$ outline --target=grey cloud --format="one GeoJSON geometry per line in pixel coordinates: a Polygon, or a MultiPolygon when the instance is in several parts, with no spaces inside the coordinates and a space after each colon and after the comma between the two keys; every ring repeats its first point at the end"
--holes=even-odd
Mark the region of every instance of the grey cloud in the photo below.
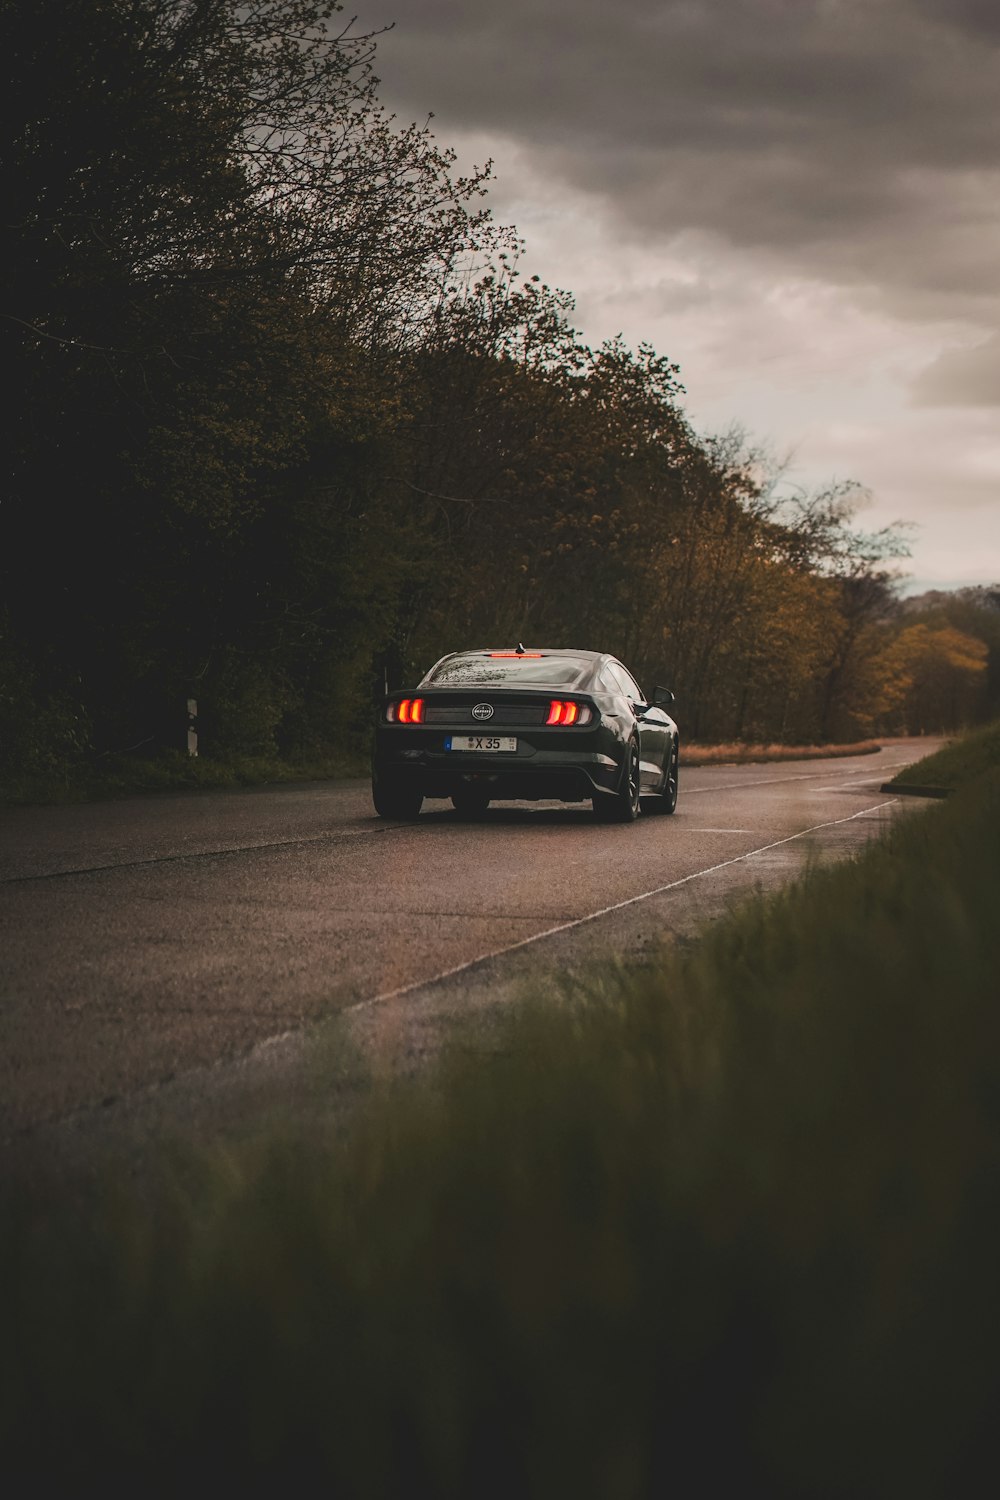
{"type": "Polygon", "coordinates": [[[395,34],[382,43],[382,62],[395,100],[418,116],[437,109],[459,128],[493,128],[534,142],[541,127],[563,144],[612,139],[624,148],[722,144],[743,154],[777,142],[801,149],[820,141],[829,149],[865,139],[868,152],[907,165],[992,164],[1000,138],[996,106],[999,61],[990,48],[970,44],[967,32],[931,16],[928,0],[693,0],[686,4],[657,4],[642,0],[552,0],[540,11],[535,0],[511,0],[501,9],[481,11],[472,0],[411,0],[395,34]]]}
{"type": "Polygon", "coordinates": [[[935,20],[967,31],[970,35],[983,37],[1000,43],[1000,11],[995,0],[918,0],[918,9],[935,20]]]}
{"type": "MultiPolygon", "coordinates": [[[[914,404],[924,407],[938,406],[965,407],[1000,407],[1000,333],[995,335],[972,348],[949,352],[941,356],[923,372],[912,388],[914,404]]],[[[995,486],[992,492],[995,500],[995,486]]]]}
{"type": "Polygon", "coordinates": [[[1000,292],[996,171],[1000,161],[1000,6],[980,0],[628,0],[510,0],[502,7],[481,7],[472,0],[399,0],[398,28],[380,44],[378,62],[388,103],[405,119],[440,116],[442,134],[468,130],[512,139],[546,171],[597,197],[626,229],[644,235],[707,229],[739,247],[773,251],[803,274],[908,289],[915,299],[941,294],[942,269],[966,231],[979,242],[963,248],[957,290],[977,296],[1000,292]]]}

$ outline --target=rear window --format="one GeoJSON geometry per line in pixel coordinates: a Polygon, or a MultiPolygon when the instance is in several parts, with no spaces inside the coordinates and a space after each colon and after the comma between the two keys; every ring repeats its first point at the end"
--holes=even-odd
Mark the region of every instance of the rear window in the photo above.
{"type": "Polygon", "coordinates": [[[448,659],[426,675],[420,686],[511,685],[541,685],[573,689],[580,686],[590,674],[593,664],[589,659],[560,656],[494,656],[484,652],[468,654],[448,659]]]}

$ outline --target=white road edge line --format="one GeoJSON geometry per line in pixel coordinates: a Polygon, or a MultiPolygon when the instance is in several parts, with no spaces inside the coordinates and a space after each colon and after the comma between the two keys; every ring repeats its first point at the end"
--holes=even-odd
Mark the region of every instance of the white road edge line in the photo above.
{"type": "Polygon", "coordinates": [[[462,963],[433,976],[415,981],[346,1007],[339,1015],[349,1015],[404,996],[423,987],[451,978],[476,966],[563,932],[568,931],[612,913],[682,886],[706,875],[747,860],[815,832],[852,821],[897,803],[900,799],[895,797],[839,819],[818,824],[733,858],[695,872],[677,880],[586,915],[557,925],[462,963]]]}
{"type": "MultiPolygon", "coordinates": [[[[824,774],[821,770],[803,773],[714,785],[691,787],[685,784],[683,792],[684,797],[710,792],[734,789],[738,790],[808,780],[817,780],[824,774]]],[[[870,774],[870,768],[866,766],[854,771],[845,773],[849,779],[837,785],[842,786],[871,783],[883,782],[887,779],[884,774],[874,775],[870,774]]],[[[896,769],[895,765],[886,764],[882,769],[882,773],[896,769]]],[[[707,767],[691,767],[691,772],[711,768],[707,767]]],[[[680,770],[684,771],[683,761],[680,770]]]]}
{"type": "Polygon", "coordinates": [[[264,853],[268,851],[324,842],[334,842],[351,837],[385,835],[403,831],[409,824],[373,826],[372,827],[350,828],[334,832],[328,830],[323,833],[276,840],[267,843],[250,845],[236,844],[201,850],[194,849],[88,867],[72,867],[67,869],[10,875],[0,874],[0,885],[36,882],[148,867],[203,858],[213,858],[235,854],[264,853]]]}
{"type": "MultiPolygon", "coordinates": [[[[761,778],[733,783],[724,783],[720,785],[711,784],[706,786],[692,787],[685,785],[683,795],[686,797],[710,792],[734,789],[742,789],[819,779],[822,773],[817,771],[774,777],[761,778]]],[[[693,770],[705,769],[696,766],[693,770]]]]}

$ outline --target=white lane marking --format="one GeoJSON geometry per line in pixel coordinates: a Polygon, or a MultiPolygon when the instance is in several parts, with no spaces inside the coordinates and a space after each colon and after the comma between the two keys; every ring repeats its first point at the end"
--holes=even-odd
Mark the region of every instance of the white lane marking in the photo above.
{"type": "MultiPolygon", "coordinates": [[[[682,796],[686,797],[707,792],[733,789],[745,790],[756,787],[806,780],[817,780],[822,773],[814,772],[773,778],[746,779],[736,783],[714,784],[702,787],[684,786],[682,796]]],[[[880,777],[869,777],[873,781],[884,779],[880,777]]]]}
{"type": "Polygon", "coordinates": [[[812,779],[807,776],[784,777],[742,781],[737,783],[714,784],[702,787],[691,787],[684,784],[681,796],[685,798],[694,795],[715,791],[735,789],[746,789],[750,787],[762,786],[806,779],[812,779]]]}
{"type": "MultiPolygon", "coordinates": [[[[748,778],[736,783],[712,784],[707,786],[691,787],[685,783],[682,792],[683,797],[709,792],[734,789],[743,790],[755,787],[807,780],[815,780],[829,773],[826,766],[816,771],[776,777],[748,778]]],[[[874,784],[883,782],[887,779],[884,772],[898,769],[900,765],[911,765],[911,760],[901,762],[881,762],[880,774],[872,774],[872,768],[868,765],[843,773],[846,777],[857,779],[858,785],[862,786],[867,782],[874,784]]],[[[688,769],[691,774],[701,770],[711,770],[711,766],[695,766],[688,769]]],[[[816,790],[838,790],[850,783],[845,781],[832,788],[817,788],[816,790]]],[[[686,769],[681,761],[681,773],[686,769]]]]}
{"type": "Polygon", "coordinates": [[[525,938],[473,958],[430,977],[413,981],[345,1008],[340,1014],[351,1014],[406,995],[426,986],[455,976],[476,966],[563,932],[570,930],[643,901],[678,888],[704,876],[751,859],[755,856],[807,836],[811,833],[850,822],[895,804],[900,800],[895,797],[844,817],[814,825],[799,832],[701,870],[659,887],[613,904],[584,916],[561,923],[525,938]]]}
{"type": "MultiPolygon", "coordinates": [[[[810,790],[818,794],[837,791],[847,788],[854,790],[860,790],[870,783],[867,781],[859,785],[857,782],[844,782],[824,787],[817,787],[810,790]]],[[[886,778],[870,778],[871,784],[880,783],[886,778]]]]}
{"type": "Polygon", "coordinates": [[[400,823],[356,828],[347,827],[336,831],[327,830],[319,834],[306,834],[290,839],[275,839],[266,843],[225,845],[208,849],[194,849],[144,857],[139,857],[88,867],[78,867],[0,876],[0,885],[35,882],[166,864],[204,858],[213,858],[237,854],[257,853],[325,842],[334,842],[353,837],[382,835],[400,832],[413,825],[400,823]]]}

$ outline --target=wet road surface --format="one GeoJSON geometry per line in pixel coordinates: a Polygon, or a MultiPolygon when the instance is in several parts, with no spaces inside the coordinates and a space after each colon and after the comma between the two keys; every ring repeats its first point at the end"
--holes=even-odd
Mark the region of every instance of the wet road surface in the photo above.
{"type": "Polygon", "coordinates": [[[900,768],[937,748],[927,739],[890,742],[877,756],[682,770],[678,814],[619,827],[596,824],[587,807],[501,803],[475,824],[461,822],[446,803],[431,802],[415,824],[386,824],[373,816],[367,784],[353,781],[168,796],[62,808],[10,809],[0,813],[0,1144],[9,1156],[40,1142],[177,1129],[199,1134],[222,1122],[313,1106],[332,1080],[350,1093],[381,1056],[418,1061],[458,1029],[489,1031],[490,1017],[539,970],[579,971],[611,951],[635,960],[661,940],[691,935],[750,891],[783,885],[811,861],[849,855],[898,816],[919,815],[920,804],[878,790],[900,768]]]}

